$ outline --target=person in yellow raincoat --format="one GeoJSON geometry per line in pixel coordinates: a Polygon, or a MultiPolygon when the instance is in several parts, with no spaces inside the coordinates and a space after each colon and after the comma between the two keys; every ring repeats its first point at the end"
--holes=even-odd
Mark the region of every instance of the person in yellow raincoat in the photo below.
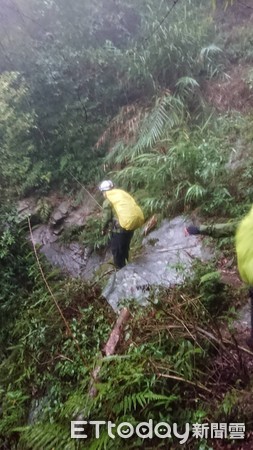
{"type": "Polygon", "coordinates": [[[248,214],[239,222],[235,221],[223,224],[205,225],[198,226],[192,225],[185,228],[185,235],[206,235],[218,238],[222,237],[235,235],[235,243],[237,258],[237,264],[241,279],[249,286],[249,294],[251,305],[251,335],[246,341],[249,347],[253,349],[253,205],[248,214]]]}
{"type": "Polygon", "coordinates": [[[130,243],[134,233],[134,230],[140,227],[144,224],[144,216],[141,209],[130,194],[121,189],[116,189],[112,181],[110,180],[105,180],[100,184],[99,189],[103,194],[105,198],[103,205],[102,234],[106,233],[110,225],[112,226],[111,243],[111,247],[114,263],[117,269],[120,269],[125,266],[129,258],[129,253],[130,243]]]}
{"type": "Polygon", "coordinates": [[[236,246],[237,260],[238,269],[242,280],[249,286],[249,295],[251,303],[251,334],[247,341],[249,347],[253,348],[253,205],[249,212],[240,222],[236,232],[235,242],[236,246]]]}

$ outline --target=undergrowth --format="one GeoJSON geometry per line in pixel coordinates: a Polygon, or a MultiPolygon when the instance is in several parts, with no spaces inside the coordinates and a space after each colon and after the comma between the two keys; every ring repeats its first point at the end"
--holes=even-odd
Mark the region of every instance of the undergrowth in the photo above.
{"type": "MultiPolygon", "coordinates": [[[[3,356],[0,368],[0,399],[1,407],[0,440],[2,448],[28,450],[60,448],[70,449],[82,448],[82,442],[77,442],[70,437],[70,420],[110,420],[114,423],[128,422],[135,426],[141,421],[176,423],[183,429],[185,423],[206,422],[225,420],[242,421],[244,418],[239,400],[241,394],[246,392],[248,380],[247,363],[243,351],[239,362],[235,344],[227,327],[227,338],[222,337],[227,322],[231,322],[234,312],[231,308],[231,292],[222,283],[214,267],[198,265],[195,276],[182,287],[150,292],[149,305],[145,309],[133,302],[129,303],[131,316],[115,356],[100,358],[115,320],[115,313],[111,311],[96,284],[75,280],[61,279],[59,273],[51,273],[41,260],[43,266],[62,312],[70,327],[70,334],[44,285],[35,260],[27,241],[23,241],[22,253],[17,260],[26,260],[26,270],[19,281],[17,269],[6,276],[6,270],[0,272],[7,296],[2,296],[2,309],[8,305],[8,294],[14,275],[17,283],[15,288],[20,294],[19,304],[14,303],[14,309],[5,309],[6,320],[1,330],[1,345],[3,356]],[[90,395],[91,373],[97,365],[101,367],[96,384],[97,396],[90,395]],[[28,286],[22,294],[23,277],[33,280],[33,289],[29,293],[28,286]],[[217,384],[224,371],[225,382],[217,384]],[[235,404],[236,414],[230,414],[235,404]]],[[[196,449],[196,441],[181,447],[176,438],[166,437],[162,440],[155,437],[148,441],[134,436],[127,441],[117,435],[113,441],[104,430],[99,439],[95,439],[93,427],[87,427],[88,437],[84,444],[88,449],[134,448],[166,448],[173,443],[174,448],[196,449]]],[[[1,264],[5,264],[11,255],[3,250],[11,247],[17,256],[16,242],[23,239],[14,222],[10,237],[2,239],[1,264]]],[[[204,440],[197,445],[206,445],[204,440]]],[[[252,420],[251,415],[244,419],[252,420]]]]}

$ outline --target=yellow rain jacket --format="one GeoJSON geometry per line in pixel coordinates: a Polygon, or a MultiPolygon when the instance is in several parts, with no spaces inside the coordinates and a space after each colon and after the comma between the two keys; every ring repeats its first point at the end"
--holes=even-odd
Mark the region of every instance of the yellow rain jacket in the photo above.
{"type": "Polygon", "coordinates": [[[253,206],[250,211],[240,223],[237,229],[236,236],[236,246],[238,269],[241,277],[243,281],[252,286],[253,286],[253,206]]]}
{"type": "Polygon", "coordinates": [[[144,224],[144,217],[143,213],[141,209],[137,204],[131,195],[123,190],[114,188],[114,189],[105,192],[105,197],[109,202],[113,209],[120,225],[120,226],[126,230],[134,230],[140,227],[144,224]]]}

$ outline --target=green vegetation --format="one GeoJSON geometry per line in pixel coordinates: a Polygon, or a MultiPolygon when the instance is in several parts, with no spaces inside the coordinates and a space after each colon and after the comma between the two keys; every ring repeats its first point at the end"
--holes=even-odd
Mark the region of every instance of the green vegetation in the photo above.
{"type": "MultiPolygon", "coordinates": [[[[46,287],[33,250],[27,239],[28,224],[16,216],[16,199],[31,195],[36,196],[38,220],[46,224],[53,209],[47,194],[57,191],[68,196],[76,194],[76,205],[82,203],[83,197],[75,178],[90,189],[101,179],[109,177],[134,193],[147,216],[156,211],[160,219],[198,208],[198,213],[207,219],[240,218],[253,202],[252,174],[252,125],[253,103],[252,47],[253,31],[245,16],[230,28],[244,2],[228,2],[225,10],[209,0],[201,0],[170,3],[164,0],[98,0],[94,2],[87,0],[2,0],[0,15],[0,197],[0,352],[0,447],[9,450],[67,450],[83,448],[83,442],[70,439],[70,421],[75,419],[138,423],[150,419],[156,422],[176,422],[183,429],[185,422],[245,422],[248,429],[252,426],[252,377],[249,369],[247,349],[240,348],[232,326],[236,307],[246,299],[246,292],[224,285],[216,264],[195,267],[195,274],[179,288],[150,292],[149,306],[144,309],[130,301],[131,318],[115,355],[100,359],[116,317],[101,296],[101,286],[95,281],[86,282],[65,277],[40,257],[41,264],[52,293],[46,287]],[[91,371],[100,364],[101,368],[96,384],[97,396],[90,396],[91,371]]],[[[110,440],[105,431],[97,440],[91,428],[85,446],[91,450],[126,448],[181,448],[204,450],[212,448],[212,442],[204,439],[179,446],[177,438],[147,441],[140,438],[110,440]]],[[[83,227],[72,226],[61,234],[61,243],[68,243],[74,239],[96,251],[105,247],[107,238],[101,236],[99,219],[92,216],[83,227]]],[[[233,243],[227,238],[220,241],[219,251],[233,257],[233,243]]],[[[139,251],[141,244],[140,232],[134,235],[135,253],[139,251]]]]}
{"type": "MultiPolygon", "coordinates": [[[[33,254],[27,244],[22,247],[22,254],[26,262],[26,272],[22,270],[22,282],[18,276],[20,267],[4,281],[8,291],[15,278],[15,289],[20,292],[23,282],[31,286],[30,293],[27,287],[18,305],[6,305],[4,313],[8,325],[4,330],[10,333],[2,337],[4,359],[1,365],[1,402],[2,406],[0,432],[1,444],[13,449],[17,444],[20,449],[80,448],[70,437],[70,421],[84,416],[90,420],[104,419],[119,423],[126,421],[136,425],[145,418],[153,419],[155,423],[163,421],[181,424],[200,420],[216,422],[229,419],[231,414],[230,384],[239,391],[233,395],[233,405],[237,406],[240,420],[246,420],[239,400],[246,382],[246,364],[236,365],[236,356],[228,349],[233,347],[232,339],[225,345],[220,338],[220,329],[213,315],[219,301],[219,315],[227,310],[224,293],[224,289],[210,267],[199,267],[195,278],[188,281],[184,287],[150,296],[150,306],[144,309],[131,303],[132,318],[128,325],[127,333],[117,355],[104,358],[97,386],[98,395],[94,398],[89,395],[92,369],[99,363],[99,354],[108,337],[115,317],[100,297],[99,289],[77,280],[62,280],[57,273],[48,274],[48,279],[54,290],[57,300],[82,353],[83,361],[52,300],[44,288],[33,254]],[[233,367],[229,382],[217,388],[217,373],[226,372],[228,365],[233,367]],[[222,354],[227,362],[222,362],[222,354]]],[[[92,433],[87,444],[89,448],[115,448],[116,444],[128,449],[130,445],[146,448],[145,440],[132,439],[124,445],[118,436],[114,442],[104,432],[97,441],[92,433]]],[[[12,246],[23,237],[18,230],[12,229],[12,246]]],[[[220,323],[221,327],[235,315],[232,309],[220,323]]],[[[160,442],[154,437],[151,444],[156,447],[160,442]]],[[[5,254],[0,260],[3,265],[7,263],[5,254]]],[[[253,419],[251,414],[247,419],[247,423],[253,419]]],[[[10,238],[4,245],[10,246],[10,238]]],[[[168,445],[169,440],[165,440],[164,445],[168,445]]]]}

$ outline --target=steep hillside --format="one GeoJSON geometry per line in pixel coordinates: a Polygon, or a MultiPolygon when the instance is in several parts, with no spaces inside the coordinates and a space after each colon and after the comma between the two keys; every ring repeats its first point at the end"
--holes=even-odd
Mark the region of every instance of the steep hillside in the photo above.
{"type": "MultiPolygon", "coordinates": [[[[0,190],[2,202],[0,209],[0,351],[0,447],[5,450],[154,449],[216,450],[252,448],[253,412],[252,403],[253,353],[244,340],[250,331],[236,314],[248,301],[247,287],[239,280],[232,235],[211,242],[216,251],[214,260],[207,263],[194,261],[194,268],[182,285],[157,290],[148,285],[149,304],[144,308],[132,300],[125,301],[119,318],[102,296],[102,289],[113,269],[111,264],[102,265],[88,282],[52,267],[40,252],[35,239],[39,224],[47,230],[48,225],[59,248],[78,240],[79,248],[86,246],[105,250],[105,236],[101,237],[100,211],[93,211],[86,189],[101,203],[95,187],[102,178],[110,178],[134,194],[148,218],[155,213],[159,220],[173,218],[178,213],[185,213],[196,224],[240,220],[253,202],[252,176],[253,54],[252,1],[235,1],[225,9],[222,1],[199,0],[186,2],[114,0],[90,2],[62,0],[1,0],[0,88],[0,141],[1,145],[0,190]],[[86,439],[72,439],[70,422],[104,420],[114,426],[109,431],[103,423],[98,437],[92,421],[85,425],[86,439]],[[16,207],[17,198],[29,197],[33,205],[30,218],[17,216],[16,207]],[[151,428],[148,435],[137,426],[141,421],[151,428]],[[127,423],[129,438],[124,435],[122,423],[127,423]],[[85,225],[86,213],[93,215],[85,225]],[[175,432],[177,423],[181,437],[175,432]]],[[[132,260],[141,250],[142,234],[136,233],[131,250],[132,260]]],[[[172,270],[182,275],[182,265],[177,261],[172,270]]],[[[156,243],[150,239],[150,249],[156,243]]]]}

